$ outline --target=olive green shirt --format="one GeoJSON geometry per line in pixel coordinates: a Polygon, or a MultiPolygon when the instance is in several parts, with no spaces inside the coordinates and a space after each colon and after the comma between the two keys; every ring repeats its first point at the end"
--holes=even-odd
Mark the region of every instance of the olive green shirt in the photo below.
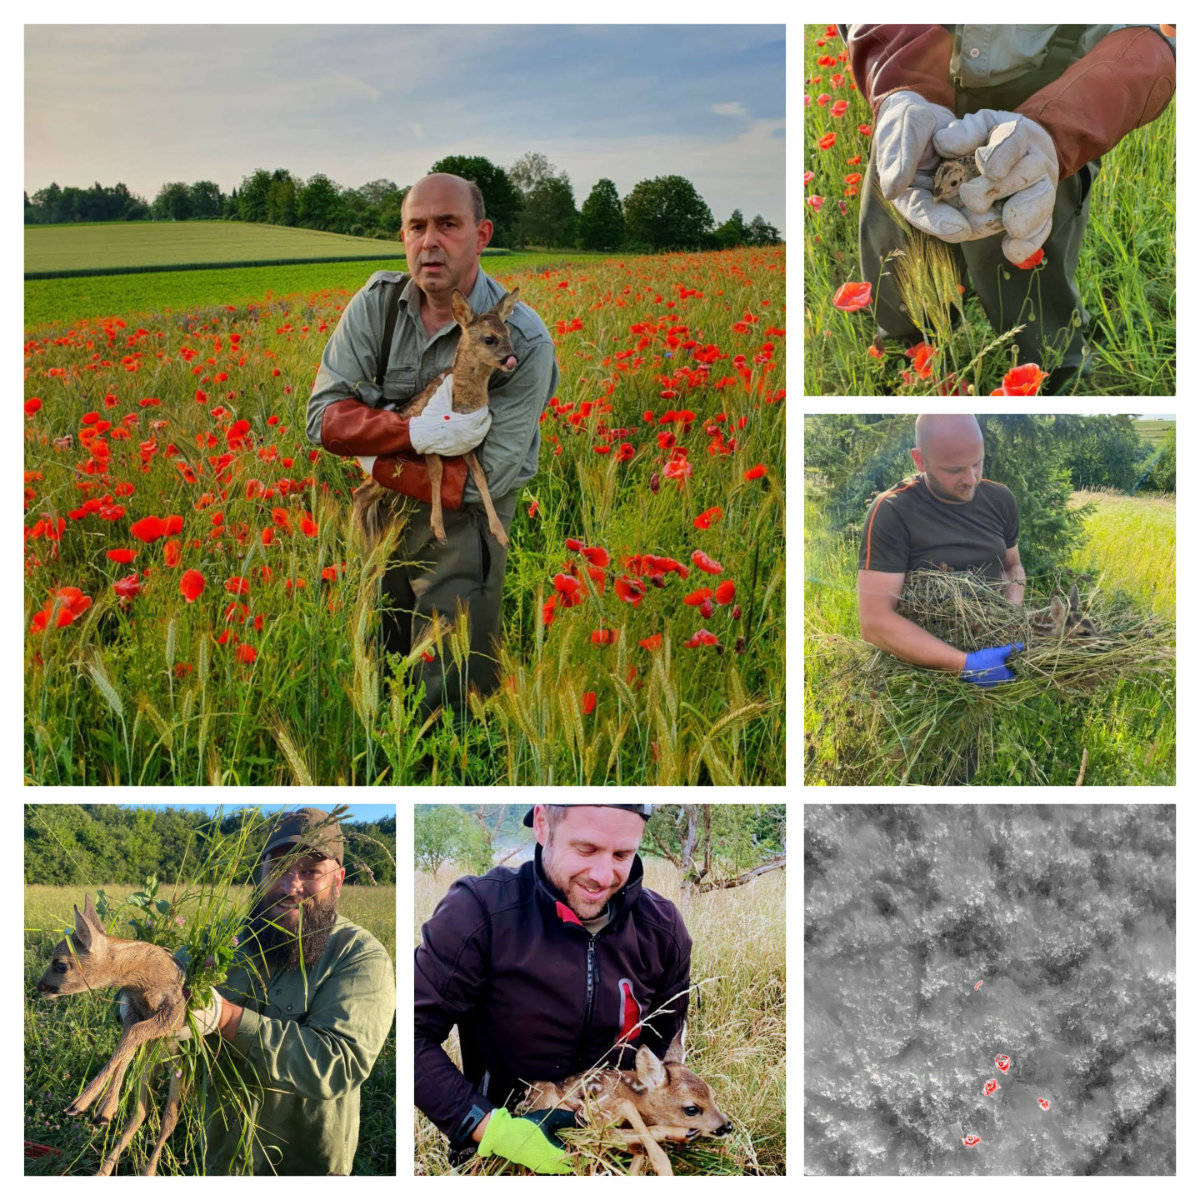
{"type": "MultiPolygon", "coordinates": [[[[421,291],[410,278],[404,289],[381,388],[374,383],[386,319],[387,286],[400,280],[401,272],[377,271],[350,300],[324,350],[307,407],[306,420],[308,438],[320,446],[324,410],[339,399],[354,398],[374,408],[399,409],[453,363],[462,331],[454,320],[429,335],[420,316],[421,291]]],[[[498,371],[490,379],[488,401],[493,417],[491,428],[476,452],[494,498],[506,496],[532,479],[538,467],[540,417],[558,386],[559,373],[549,331],[533,309],[519,300],[506,320],[518,365],[510,376],[498,371]]],[[[480,268],[467,300],[474,312],[486,311],[504,296],[506,290],[480,268]]],[[[468,477],[463,494],[464,505],[478,505],[482,501],[473,480],[468,477]]]]}
{"type": "MultiPolygon", "coordinates": [[[[259,1080],[251,1089],[253,1118],[253,1170],[255,1174],[301,1175],[348,1175],[351,1171],[359,1137],[360,1090],[386,1040],[395,1012],[395,969],[381,943],[370,933],[339,916],[317,965],[307,970],[278,971],[264,982],[241,964],[235,964],[220,992],[245,1008],[232,1047],[221,1045],[245,1081],[259,1080]]],[[[244,1128],[209,1106],[205,1174],[228,1174],[239,1160],[244,1161],[244,1128]]]]}

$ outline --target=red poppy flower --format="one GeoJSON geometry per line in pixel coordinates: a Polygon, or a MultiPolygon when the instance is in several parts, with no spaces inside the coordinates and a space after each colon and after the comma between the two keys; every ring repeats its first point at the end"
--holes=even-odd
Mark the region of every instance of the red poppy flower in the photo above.
{"type": "Polygon", "coordinates": [[[698,529],[706,530],[710,528],[713,523],[720,521],[723,517],[723,510],[717,505],[706,510],[694,519],[693,524],[698,529]]]}
{"type": "Polygon", "coordinates": [[[609,553],[604,549],[600,547],[583,547],[582,552],[583,556],[593,565],[597,567],[604,567],[608,565],[610,561],[609,553]]]}
{"type": "Polygon", "coordinates": [[[722,565],[701,550],[695,550],[691,557],[693,564],[700,570],[705,573],[714,575],[722,573],[723,569],[722,565]]]}
{"type": "Polygon", "coordinates": [[[80,589],[72,586],[67,586],[52,591],[46,605],[32,617],[31,630],[39,633],[46,628],[57,607],[54,627],[61,628],[70,625],[92,605],[92,598],[84,595],[80,589]]]}
{"type": "Polygon", "coordinates": [[[834,307],[842,311],[850,313],[869,306],[872,301],[872,285],[869,281],[859,282],[850,281],[843,284],[836,291],[832,302],[834,307]]]}
{"type": "Polygon", "coordinates": [[[527,516],[531,519],[536,516],[539,510],[539,502],[535,499],[529,504],[527,511],[527,516]]]}
{"type": "Polygon", "coordinates": [[[27,416],[31,416],[38,412],[42,406],[42,400],[38,397],[32,397],[24,403],[24,411],[27,416]]]}
{"type": "Polygon", "coordinates": [[[819,212],[825,202],[824,197],[817,195],[808,197],[807,202],[814,212],[819,212]]]}
{"type": "Polygon", "coordinates": [[[137,539],[149,544],[167,535],[167,523],[161,518],[154,516],[148,516],[133,523],[130,528],[130,534],[137,539]]]}
{"type": "Polygon", "coordinates": [[[911,359],[918,376],[923,379],[928,379],[932,373],[932,361],[936,353],[933,347],[924,342],[905,350],[905,355],[911,359]]]}
{"type": "Polygon", "coordinates": [[[319,532],[317,523],[314,521],[311,515],[306,513],[300,518],[300,527],[302,534],[311,538],[315,538],[319,532]]]}
{"type": "Polygon", "coordinates": [[[696,648],[701,645],[717,645],[719,640],[716,635],[707,630],[702,628],[695,633],[692,638],[688,639],[684,643],[685,647],[690,648],[696,648]]]}
{"type": "Polygon", "coordinates": [[[718,584],[714,594],[717,603],[721,605],[726,605],[734,598],[735,592],[735,584],[730,580],[725,580],[718,584]]]}
{"type": "Polygon", "coordinates": [[[826,150],[832,147],[835,143],[837,139],[837,133],[831,132],[821,137],[818,142],[819,149],[826,150]]]}
{"type": "Polygon", "coordinates": [[[232,576],[225,581],[224,586],[225,590],[235,595],[243,595],[248,593],[250,589],[250,583],[246,578],[237,576],[232,576]]]}
{"type": "Polygon", "coordinates": [[[560,573],[554,577],[553,585],[559,598],[558,603],[564,607],[571,607],[580,603],[584,598],[582,586],[579,580],[571,576],[560,573]]]}
{"type": "Polygon", "coordinates": [[[592,632],[590,636],[591,643],[599,645],[606,645],[611,644],[616,641],[618,635],[617,631],[609,629],[597,629],[592,632]]]}
{"type": "Polygon", "coordinates": [[[833,118],[839,118],[845,114],[849,107],[849,102],[843,99],[839,99],[834,104],[830,111],[833,118]]]}
{"type": "Polygon", "coordinates": [[[179,540],[174,538],[165,543],[163,550],[164,562],[167,567],[174,567],[178,566],[181,559],[181,546],[179,540]]]}
{"type": "Polygon", "coordinates": [[[661,632],[652,635],[644,639],[639,639],[639,645],[650,651],[655,651],[660,647],[664,636],[661,632]]]}
{"type": "Polygon", "coordinates": [[[1005,374],[1001,388],[992,391],[991,395],[1013,396],[1037,394],[1042,382],[1047,376],[1036,363],[1018,365],[1005,374]]]}
{"type": "Polygon", "coordinates": [[[744,472],[744,479],[748,481],[752,481],[760,478],[766,475],[767,469],[764,464],[759,463],[744,472]]]}
{"type": "Polygon", "coordinates": [[[571,551],[578,552],[584,548],[584,543],[578,539],[572,538],[565,539],[565,547],[571,551]]]}
{"type": "Polygon", "coordinates": [[[705,601],[710,599],[713,593],[711,588],[703,587],[693,591],[683,598],[683,604],[696,607],[701,606],[705,601]]]}
{"type": "Polygon", "coordinates": [[[614,582],[614,589],[620,599],[635,608],[639,606],[647,588],[639,579],[626,575],[622,575],[614,582]]]}
{"type": "Polygon", "coordinates": [[[201,572],[195,569],[189,569],[183,573],[180,582],[180,590],[189,604],[194,602],[202,592],[205,586],[205,581],[201,572]]]}
{"type": "Polygon", "coordinates": [[[593,691],[587,691],[582,694],[580,705],[581,711],[584,715],[591,715],[595,708],[596,704],[596,693],[593,691]]]}
{"type": "Polygon", "coordinates": [[[248,664],[252,664],[257,658],[257,651],[251,646],[245,643],[242,643],[237,646],[236,655],[238,661],[248,664]]]}
{"type": "Polygon", "coordinates": [[[142,587],[138,574],[134,572],[113,582],[113,588],[117,595],[124,601],[131,600],[140,594],[142,587]]]}
{"type": "Polygon", "coordinates": [[[1045,257],[1045,253],[1044,248],[1039,247],[1034,253],[1025,260],[1017,264],[1018,269],[1026,270],[1031,269],[1039,264],[1045,257]]]}
{"type": "Polygon", "coordinates": [[[128,548],[113,548],[105,552],[107,558],[114,562],[123,564],[127,564],[133,560],[137,553],[136,549],[128,548]]]}

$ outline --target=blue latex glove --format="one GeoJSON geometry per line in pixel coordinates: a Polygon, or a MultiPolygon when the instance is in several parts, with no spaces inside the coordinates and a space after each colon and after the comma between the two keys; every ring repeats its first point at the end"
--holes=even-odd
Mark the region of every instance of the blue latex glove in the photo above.
{"type": "Polygon", "coordinates": [[[1021,642],[1000,647],[992,647],[968,653],[966,662],[962,671],[962,677],[967,681],[982,687],[990,687],[1015,679],[1015,674],[1006,661],[1014,651],[1020,651],[1025,648],[1021,642]]]}

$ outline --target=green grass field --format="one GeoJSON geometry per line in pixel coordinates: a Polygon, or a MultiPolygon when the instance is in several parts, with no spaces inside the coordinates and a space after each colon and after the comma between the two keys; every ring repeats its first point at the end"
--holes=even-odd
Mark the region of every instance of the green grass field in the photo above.
{"type": "Polygon", "coordinates": [[[1142,419],[1134,422],[1135,428],[1139,436],[1147,440],[1156,450],[1166,438],[1168,433],[1175,428],[1175,420],[1149,419],[1142,419]]]}
{"type": "Polygon", "coordinates": [[[402,250],[398,242],[290,227],[215,220],[167,222],[151,221],[89,223],[25,227],[25,272],[32,272],[163,266],[176,264],[309,257],[385,256],[402,250]]]}
{"type": "MultiPolygon", "coordinates": [[[[992,754],[983,760],[972,782],[976,786],[1026,784],[1074,784],[1086,749],[1088,757],[1087,785],[1169,785],[1175,783],[1175,702],[1173,686],[1150,679],[1114,681],[1081,700],[1061,699],[1047,692],[1024,710],[997,718],[992,754]]],[[[805,733],[809,784],[839,784],[833,750],[847,736],[842,722],[853,714],[828,711],[831,666],[822,665],[818,647],[829,637],[859,638],[855,586],[858,539],[829,535],[817,503],[805,500],[805,733]]],[[[1086,519],[1087,539],[1071,560],[1071,568],[1087,572],[1101,590],[1128,592],[1141,605],[1160,616],[1173,619],[1175,608],[1175,505],[1173,496],[1129,496],[1089,492],[1075,494],[1074,503],[1096,502],[1097,510],[1086,519]]]]}
{"type": "MultiPolygon", "coordinates": [[[[840,285],[863,279],[858,247],[859,188],[865,184],[872,131],[870,107],[853,86],[841,39],[823,26],[804,26],[805,312],[805,393],[812,395],[908,395],[991,394],[1016,361],[1008,331],[993,332],[976,297],[968,289],[961,325],[938,341],[931,364],[919,375],[900,343],[889,343],[882,358],[867,354],[876,329],[871,306],[850,314],[833,308],[832,301],[840,285]],[[832,67],[816,60],[834,56],[832,67]]],[[[1104,156],[1090,195],[1090,214],[1074,279],[1094,323],[1087,337],[1094,353],[1093,374],[1075,385],[1076,393],[1091,395],[1175,395],[1175,346],[1176,225],[1175,102],[1157,120],[1132,132],[1104,156]]],[[[960,297],[948,293],[927,302],[951,315],[960,297]]],[[[1039,284],[1037,268],[1028,271],[1034,295],[1039,284]]],[[[1049,360],[1038,365],[1048,372],[1058,363],[1049,360]]]]}
{"type": "MultiPolygon", "coordinates": [[[[26,335],[53,335],[82,320],[120,316],[126,319],[159,319],[165,315],[235,305],[278,303],[283,297],[357,291],[376,270],[403,271],[407,269],[401,244],[373,242],[395,247],[377,260],[205,269],[25,281],[25,320],[26,335]]],[[[568,268],[594,262],[599,256],[576,251],[540,251],[489,255],[483,261],[484,270],[493,275],[568,268]]]]}
{"type": "MultiPolygon", "coordinates": [[[[693,994],[687,1025],[687,1065],[708,1081],[719,1105],[736,1127],[725,1143],[708,1143],[727,1161],[710,1173],[783,1175],[787,1165],[785,873],[777,870],[739,888],[711,891],[685,901],[681,896],[677,869],[659,858],[645,858],[646,886],[680,906],[693,943],[691,981],[700,991],[693,994]]],[[[444,1175],[451,1172],[445,1155],[446,1140],[420,1112],[414,1112],[415,1174],[444,1175]]],[[[420,928],[456,877],[466,873],[447,863],[435,876],[426,871],[415,872],[414,945],[420,942],[420,928]]],[[[456,1032],[445,1045],[455,1062],[459,1062],[456,1032]]],[[[676,1163],[676,1171],[685,1173],[687,1164],[676,1163]]]]}
{"type": "MultiPolygon", "coordinates": [[[[24,1001],[24,1136],[27,1141],[54,1148],[61,1153],[26,1160],[26,1174],[95,1174],[103,1157],[106,1130],[94,1127],[87,1118],[70,1118],[62,1111],[113,1053],[120,1035],[111,992],[65,997],[53,1002],[40,998],[35,987],[49,960],[50,951],[73,920],[71,906],[84,902],[82,887],[26,885],[25,890],[24,1001]]],[[[396,1168],[396,1036],[394,1027],[362,1089],[361,1130],[353,1174],[394,1176],[396,1168]]],[[[396,961],[395,886],[344,887],[338,911],[375,935],[396,961]]],[[[182,1125],[170,1142],[159,1173],[199,1174],[198,1163],[187,1160],[181,1141],[182,1125]]],[[[97,884],[88,888],[94,899],[97,889],[103,887],[115,907],[136,890],[135,886],[97,884]]],[[[132,1170],[139,1144],[143,1154],[154,1144],[143,1131],[122,1161],[122,1174],[132,1170]]],[[[129,926],[113,925],[110,932],[129,937],[129,926]]],[[[161,1080],[161,1093],[165,1096],[165,1080],[161,1080]]]]}

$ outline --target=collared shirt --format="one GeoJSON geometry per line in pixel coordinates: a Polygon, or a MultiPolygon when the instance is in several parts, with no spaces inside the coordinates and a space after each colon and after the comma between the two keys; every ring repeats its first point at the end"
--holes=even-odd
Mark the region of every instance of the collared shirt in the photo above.
{"type": "MultiPolygon", "coordinates": [[[[349,302],[326,346],[307,407],[308,439],[319,446],[324,409],[336,401],[352,397],[373,407],[399,409],[453,363],[461,331],[453,320],[429,335],[420,316],[421,291],[411,279],[404,288],[382,388],[374,383],[386,317],[387,284],[399,281],[402,273],[378,270],[349,302]]],[[[489,405],[493,415],[492,428],[476,452],[494,497],[504,497],[530,480],[537,473],[540,419],[544,408],[557,389],[559,375],[549,331],[533,309],[519,300],[507,320],[518,366],[510,375],[495,371],[489,384],[489,405]]],[[[480,268],[467,300],[475,313],[492,307],[506,291],[480,268]]],[[[464,504],[480,504],[480,496],[472,478],[465,483],[464,504]]]]}
{"type": "MultiPolygon", "coordinates": [[[[1007,25],[954,25],[955,47],[950,63],[951,76],[967,89],[983,89],[1006,83],[1041,66],[1047,55],[1052,40],[1059,29],[1057,25],[1007,25]]],[[[1081,58],[1109,33],[1129,26],[1114,24],[1083,26],[1073,58],[1081,58]]]]}
{"type": "Polygon", "coordinates": [[[247,1132],[253,1143],[253,1173],[288,1175],[348,1175],[351,1171],[359,1135],[360,1091],[387,1037],[395,1011],[395,972],[385,949],[372,934],[339,916],[317,963],[306,970],[280,970],[264,981],[244,965],[235,964],[220,992],[245,1008],[233,1043],[234,1053],[222,1044],[230,1065],[250,1086],[239,1100],[253,1115],[252,1131],[221,1113],[208,1112],[206,1174],[227,1174],[243,1156],[247,1132]]]}

